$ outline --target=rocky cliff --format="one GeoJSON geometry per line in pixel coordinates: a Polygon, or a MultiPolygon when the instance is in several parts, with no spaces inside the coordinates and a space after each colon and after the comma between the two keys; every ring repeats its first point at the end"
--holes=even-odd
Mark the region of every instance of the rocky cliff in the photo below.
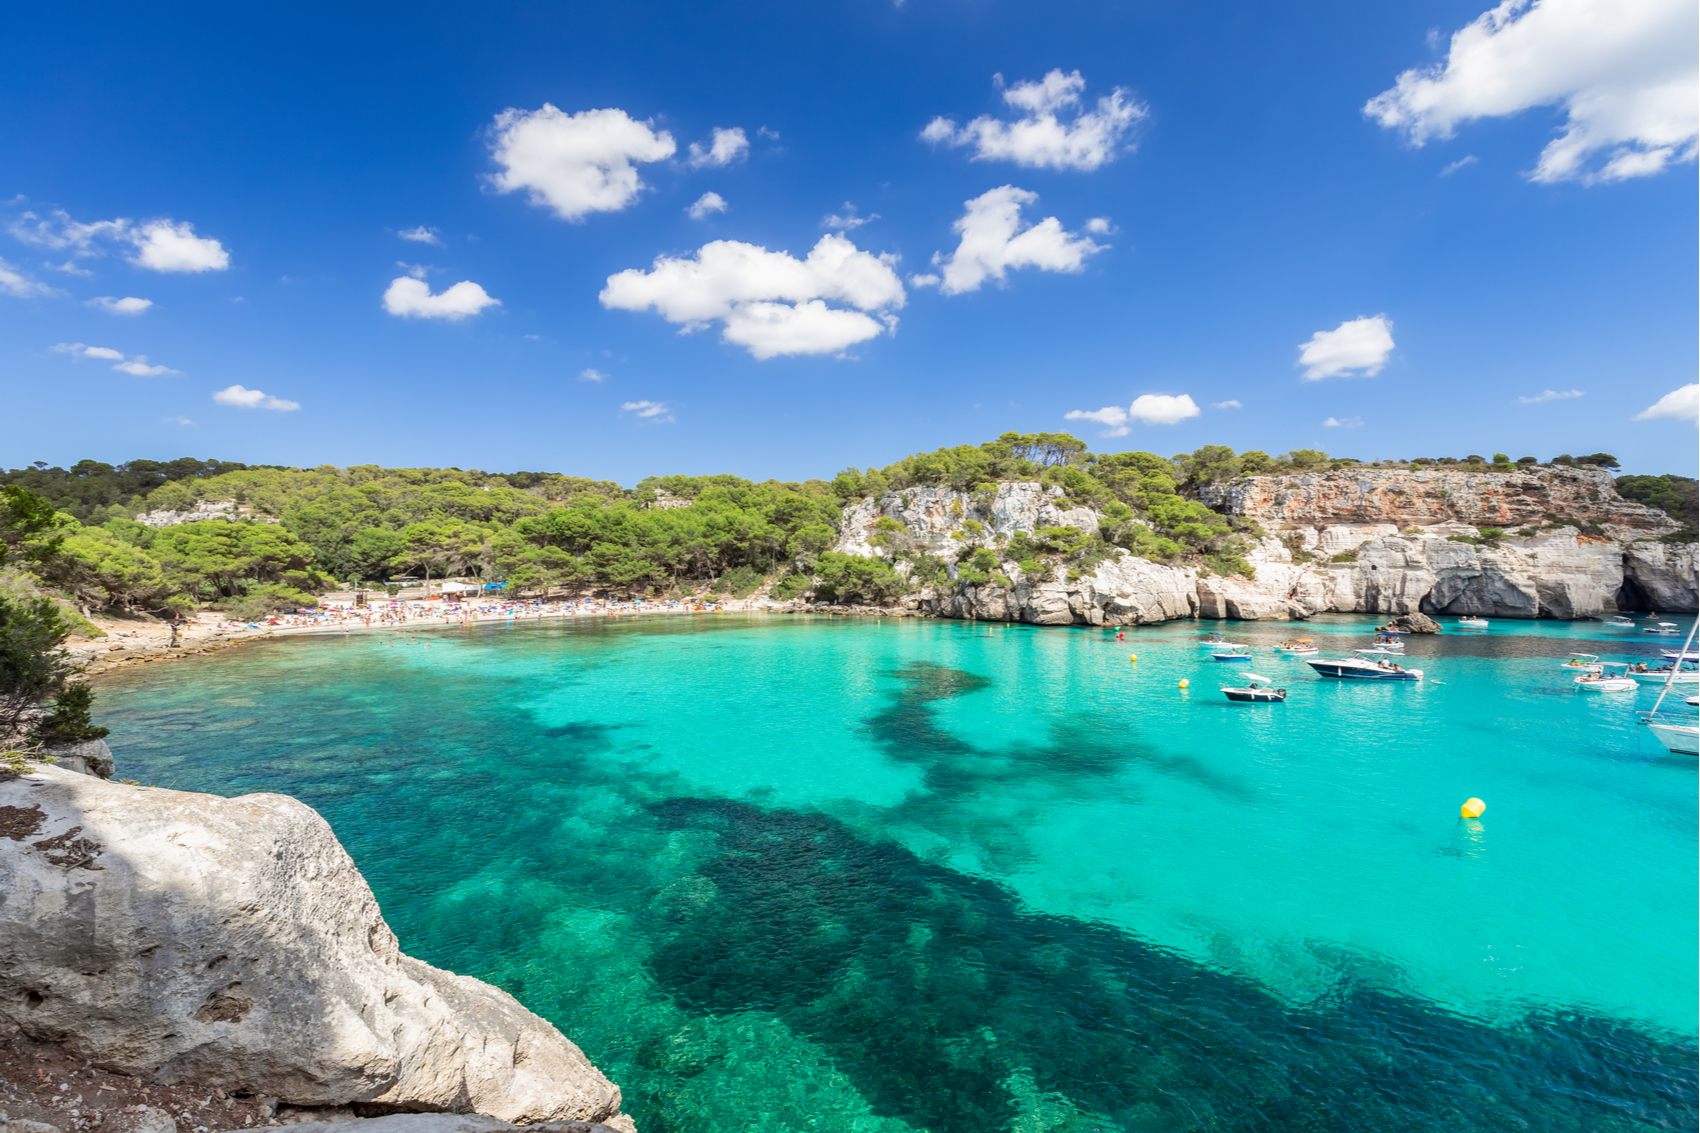
{"type": "Polygon", "coordinates": [[[369,1111],[479,1112],[510,1122],[600,1121],[630,1132],[617,1089],[557,1029],[493,986],[432,967],[401,952],[364,880],[321,816],[299,801],[271,793],[226,798],[125,785],[45,766],[0,780],[0,1018],[104,1068],[164,1082],[193,1081],[234,1094],[269,1095],[304,1106],[362,1105],[369,1111]]]}
{"type": "Polygon", "coordinates": [[[1559,523],[1587,530],[1596,524],[1607,537],[1620,541],[1659,537],[1678,529],[1665,513],[1617,496],[1611,473],[1603,468],[1550,466],[1512,472],[1411,471],[1376,469],[1350,470],[1275,476],[1246,476],[1206,487],[1201,494],[1204,503],[1224,513],[1256,519],[1266,527],[1296,525],[1317,529],[1344,524],[1386,524],[1398,529],[1457,523],[1479,528],[1502,528],[1559,523]]]}
{"type": "MultiPolygon", "coordinates": [[[[1246,557],[1255,570],[1251,578],[1212,576],[1193,567],[1162,565],[1119,553],[1072,578],[1027,578],[1014,562],[1002,563],[1001,572],[1012,585],[979,583],[927,588],[903,601],[910,610],[934,616],[1054,624],[1136,624],[1189,616],[1251,620],[1301,618],[1323,612],[1575,619],[1631,608],[1693,613],[1697,608],[1696,545],[1657,542],[1678,527],[1664,513],[1617,497],[1605,470],[1558,467],[1511,473],[1365,471],[1237,479],[1206,493],[1211,506],[1258,521],[1264,532],[1246,557]]],[[[999,548],[1011,535],[1047,525],[1097,531],[1101,517],[1087,508],[1064,509],[1061,490],[1034,483],[1004,483],[991,495],[918,488],[849,504],[836,551],[865,555],[884,553],[869,541],[882,517],[904,525],[891,544],[953,558],[966,547],[999,548]]]]}

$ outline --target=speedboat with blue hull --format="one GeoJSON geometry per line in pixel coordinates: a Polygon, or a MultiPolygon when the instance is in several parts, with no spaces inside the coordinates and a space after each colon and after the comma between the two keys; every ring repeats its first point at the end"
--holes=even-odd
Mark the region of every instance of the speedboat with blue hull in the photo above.
{"type": "Polygon", "coordinates": [[[1311,667],[1321,676],[1342,679],[1406,681],[1420,681],[1424,677],[1421,669],[1408,669],[1389,660],[1371,661],[1358,657],[1337,659],[1308,659],[1304,662],[1311,667]]]}

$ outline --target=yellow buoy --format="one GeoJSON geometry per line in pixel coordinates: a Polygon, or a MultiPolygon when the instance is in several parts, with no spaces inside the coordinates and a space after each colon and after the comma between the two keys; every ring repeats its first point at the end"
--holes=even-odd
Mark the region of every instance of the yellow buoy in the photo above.
{"type": "Polygon", "coordinates": [[[1137,655],[1130,655],[1129,662],[1137,662],[1137,655]]]}
{"type": "Polygon", "coordinates": [[[1189,680],[1183,679],[1178,682],[1178,687],[1184,689],[1189,686],[1189,680]]]}
{"type": "Polygon", "coordinates": [[[1461,807],[1461,817],[1468,818],[1479,818],[1485,811],[1485,802],[1481,799],[1471,797],[1461,807]]]}

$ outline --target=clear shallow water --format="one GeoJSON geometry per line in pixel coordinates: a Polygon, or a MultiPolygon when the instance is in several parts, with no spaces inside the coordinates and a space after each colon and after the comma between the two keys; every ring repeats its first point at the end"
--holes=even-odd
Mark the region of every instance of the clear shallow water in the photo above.
{"type": "MultiPolygon", "coordinates": [[[[1124,632],[943,622],[727,618],[446,630],[278,641],[105,680],[101,701],[123,777],[222,794],[284,790],[321,809],[369,879],[405,949],[435,964],[498,982],[565,1030],[623,1089],[644,1133],[714,1129],[1056,1133],[1093,1130],[1694,1128],[1696,761],[1669,757],[1633,720],[1657,693],[1583,695],[1555,665],[1572,649],[1633,660],[1681,643],[1589,624],[1496,622],[1490,631],[1409,639],[1410,659],[1431,678],[1416,687],[1327,682],[1259,647],[1252,667],[1291,688],[1284,706],[1229,705],[1216,688],[1244,666],[1210,662],[1191,621],[1124,632]],[[1480,823],[1459,820],[1458,803],[1475,794],[1489,803],[1480,823]]],[[[1364,644],[1371,620],[1340,617],[1298,625],[1223,624],[1233,638],[1265,647],[1298,631],[1342,650],[1364,644]]]]}

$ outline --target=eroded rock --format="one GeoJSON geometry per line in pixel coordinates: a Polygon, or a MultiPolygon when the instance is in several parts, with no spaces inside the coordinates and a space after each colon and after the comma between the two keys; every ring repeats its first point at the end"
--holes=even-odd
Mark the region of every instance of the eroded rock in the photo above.
{"type": "Polygon", "coordinates": [[[48,766],[0,783],[0,1017],[104,1067],[163,1082],[188,1081],[302,1105],[368,1105],[490,1115],[507,1122],[609,1121],[620,1112],[620,1092],[555,1028],[494,987],[403,955],[365,881],[322,817],[298,800],[270,793],[228,798],[123,785],[48,766]]]}

